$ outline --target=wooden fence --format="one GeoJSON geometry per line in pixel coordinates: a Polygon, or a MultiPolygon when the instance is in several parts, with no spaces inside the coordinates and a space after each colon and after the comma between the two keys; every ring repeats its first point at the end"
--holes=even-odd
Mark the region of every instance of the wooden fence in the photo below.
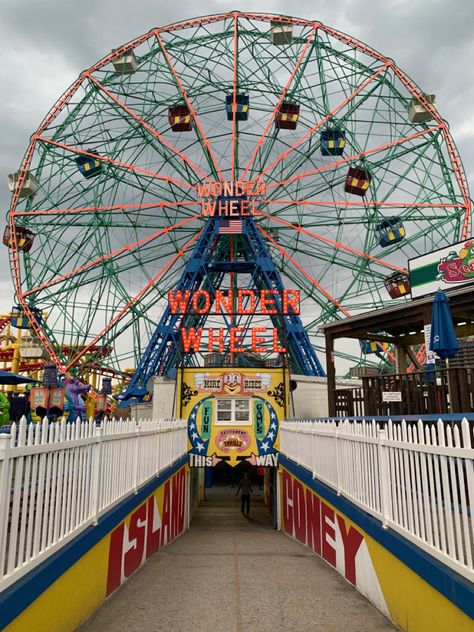
{"type": "Polygon", "coordinates": [[[470,368],[448,368],[429,373],[421,372],[367,376],[362,377],[362,386],[349,389],[336,390],[336,416],[342,417],[402,415],[413,415],[459,413],[474,412],[474,370],[470,368]],[[399,401],[385,401],[391,398],[399,397],[399,401]]]}

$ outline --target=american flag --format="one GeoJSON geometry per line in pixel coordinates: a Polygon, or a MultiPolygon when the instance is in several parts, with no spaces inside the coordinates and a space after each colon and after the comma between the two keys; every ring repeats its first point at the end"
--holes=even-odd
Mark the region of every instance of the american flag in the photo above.
{"type": "Polygon", "coordinates": [[[241,219],[221,219],[219,227],[219,234],[242,234],[243,224],[241,219]]]}

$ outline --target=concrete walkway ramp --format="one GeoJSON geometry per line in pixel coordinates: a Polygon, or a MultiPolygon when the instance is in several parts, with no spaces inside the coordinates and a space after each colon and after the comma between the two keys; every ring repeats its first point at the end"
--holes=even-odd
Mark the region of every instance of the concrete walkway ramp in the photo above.
{"type": "Polygon", "coordinates": [[[82,628],[80,632],[159,632],[382,632],[396,629],[350,585],[334,570],[304,547],[273,529],[260,491],[253,496],[250,520],[240,514],[240,502],[235,496],[235,488],[217,487],[207,491],[207,499],[197,510],[189,531],[154,556],[121,588],[103,606],[82,628]]]}

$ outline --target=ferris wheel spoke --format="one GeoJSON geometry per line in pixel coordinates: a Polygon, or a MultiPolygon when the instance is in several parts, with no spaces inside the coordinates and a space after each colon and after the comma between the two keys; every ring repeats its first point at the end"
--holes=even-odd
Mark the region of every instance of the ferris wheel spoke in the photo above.
{"type": "Polygon", "coordinates": [[[325,124],[329,120],[333,117],[368,86],[394,63],[390,61],[388,61],[380,67],[370,76],[359,85],[353,92],[337,105],[324,117],[315,125],[310,128],[300,139],[291,145],[288,149],[283,152],[267,167],[259,174],[251,180],[252,183],[260,179],[282,161],[286,159],[288,155],[297,149],[301,144],[305,142],[325,124]]]}
{"type": "Polygon", "coordinates": [[[404,143],[437,131],[441,128],[439,125],[409,135],[398,139],[352,155],[339,160],[334,161],[326,165],[290,177],[281,181],[267,185],[267,190],[271,190],[298,180],[309,177],[322,172],[339,167],[350,162],[396,147],[404,143]]]}
{"type": "Polygon", "coordinates": [[[148,292],[154,285],[183,255],[199,238],[203,229],[201,229],[198,233],[193,236],[165,266],[132,298],[124,306],[94,338],[73,358],[66,367],[66,371],[73,365],[100,339],[126,314],[128,310],[132,308],[134,304],[148,292]]]}
{"type": "Polygon", "coordinates": [[[457,149],[447,127],[438,114],[427,101],[425,96],[403,71],[394,65],[393,69],[395,74],[406,87],[428,110],[433,112],[435,119],[439,121],[442,128],[444,138],[455,176],[462,194],[466,207],[466,211],[462,231],[462,238],[466,239],[469,234],[471,215],[471,211],[469,191],[463,174],[462,165],[457,149]]]}
{"type": "Polygon", "coordinates": [[[236,163],[237,141],[237,68],[238,60],[237,62],[238,48],[238,16],[234,14],[233,54],[233,88],[232,119],[232,138],[231,142],[232,146],[231,153],[232,151],[231,160],[231,179],[233,183],[236,178],[236,163]]]}
{"type": "Polygon", "coordinates": [[[221,181],[224,181],[224,177],[209,142],[198,118],[195,110],[188,96],[180,78],[171,60],[169,53],[166,48],[160,35],[159,30],[155,29],[154,32],[157,40],[166,59],[168,65],[177,85],[199,131],[201,140],[205,148],[205,153],[209,158],[215,173],[217,174],[221,181]]]}
{"type": "MultiPolygon", "coordinates": [[[[140,324],[144,318],[144,314],[139,311],[132,311],[131,314],[130,321],[126,322],[120,327],[118,327],[109,333],[106,344],[111,345],[130,329],[131,326],[140,324]]],[[[167,296],[167,287],[165,290],[157,292],[157,297],[148,304],[148,309],[152,308],[167,296]]],[[[152,326],[148,335],[151,335],[154,326],[157,322],[150,322],[152,326]]],[[[141,353],[136,353],[137,357],[133,360],[138,361],[141,353]]],[[[137,344],[139,340],[137,336],[137,344]]]]}
{"type": "MultiPolygon", "coordinates": [[[[179,247],[171,237],[172,233],[169,233],[167,242],[161,245],[158,254],[156,248],[149,246],[147,251],[142,245],[142,250],[124,253],[123,258],[108,259],[94,268],[92,272],[88,270],[89,275],[80,274],[57,284],[43,288],[40,294],[42,298],[55,296],[57,300],[67,295],[69,291],[84,288],[94,296],[96,286],[103,277],[128,275],[128,285],[132,284],[131,275],[137,275],[141,278],[152,278],[148,270],[158,265],[160,261],[167,261],[179,251],[179,247]]],[[[189,237],[188,233],[183,239],[189,237]]]]}
{"type": "Polygon", "coordinates": [[[345,307],[333,296],[313,277],[288,253],[288,251],[275,241],[269,233],[259,226],[259,230],[264,236],[274,247],[278,249],[281,254],[295,267],[329,300],[340,310],[347,316],[351,316],[345,307]]]}
{"type": "Polygon", "coordinates": [[[108,260],[115,259],[121,255],[125,254],[130,254],[133,250],[144,246],[155,240],[162,235],[167,234],[181,227],[202,216],[202,212],[158,231],[140,240],[127,244],[120,248],[105,254],[98,258],[63,275],[58,276],[43,284],[28,290],[21,295],[24,297],[29,296],[71,278],[84,273],[96,267],[101,265],[108,260]]]}
{"type": "Polygon", "coordinates": [[[41,209],[26,211],[16,211],[12,212],[13,217],[33,216],[75,215],[104,213],[117,211],[122,213],[134,210],[144,210],[157,208],[176,207],[188,207],[200,205],[200,202],[195,200],[186,200],[184,201],[161,201],[152,203],[136,204],[126,204],[106,205],[56,209],[41,209]]]}
{"type": "MultiPolygon", "coordinates": [[[[113,349],[112,343],[128,330],[132,326],[144,322],[149,324],[148,333],[149,337],[156,323],[155,319],[150,319],[147,315],[146,311],[135,303],[128,312],[129,318],[126,322],[122,322],[121,327],[114,328],[107,339],[106,348],[113,349]]],[[[149,301],[145,310],[150,310],[166,296],[168,286],[175,282],[175,278],[168,278],[169,271],[160,278],[160,283],[165,285],[164,289],[155,286],[156,296],[149,301]]],[[[67,322],[72,329],[74,325],[78,328],[78,322],[71,318],[71,310],[75,310],[76,302],[71,300],[68,302],[60,302],[64,307],[64,316],[67,322]]],[[[87,355],[86,362],[88,363],[96,359],[100,358],[103,353],[104,345],[97,345],[93,344],[87,351],[87,355]]],[[[101,310],[105,310],[103,305],[101,309],[97,303],[95,305],[87,304],[88,310],[84,317],[87,321],[92,318],[101,310]]],[[[83,344],[82,339],[78,338],[74,347],[82,350],[83,344]]],[[[70,368],[73,368],[76,361],[75,358],[71,363],[70,368]]],[[[87,323],[82,322],[80,327],[84,327],[87,323]]],[[[183,263],[180,268],[185,268],[183,263]]],[[[125,357],[126,352],[122,353],[125,357]]],[[[125,292],[124,296],[128,296],[125,292]]]]}
{"type": "Polygon", "coordinates": [[[309,230],[300,225],[301,226],[296,226],[289,222],[281,218],[269,214],[259,210],[258,214],[263,216],[272,221],[288,227],[297,233],[301,233],[307,235],[341,250],[352,253],[359,257],[364,258],[380,265],[406,274],[407,270],[396,265],[373,256],[368,253],[363,252],[339,242],[309,230]]]}
{"type": "MultiPolygon", "coordinates": [[[[323,176],[322,186],[309,182],[314,186],[318,187],[308,195],[308,193],[304,194],[308,197],[315,194],[319,195],[329,189],[333,189],[336,184],[344,184],[347,174],[337,170],[338,165],[343,165],[347,160],[342,158],[341,160],[330,164],[337,167],[334,171],[330,171],[328,164],[310,171],[311,173],[304,172],[299,174],[295,173],[298,169],[294,169],[294,175],[280,182],[274,183],[275,188],[283,186],[287,192],[289,184],[294,182],[299,183],[307,181],[307,177],[316,174],[323,176]],[[332,178],[330,174],[334,174],[332,178]]],[[[404,144],[405,139],[402,138],[390,144],[391,153],[387,156],[383,156],[377,161],[371,163],[372,172],[381,166],[386,172],[392,163],[404,158],[413,152],[414,147],[404,144]]],[[[431,138],[425,138],[422,143],[415,147],[421,154],[431,146],[431,138]]],[[[374,148],[371,150],[365,150],[365,156],[363,151],[349,158],[355,159],[360,155],[363,159],[371,153],[374,153],[374,148]]],[[[409,170],[406,170],[404,177],[407,182],[409,170]]],[[[398,175],[400,183],[403,179],[398,175]]],[[[266,189],[270,189],[272,185],[268,185],[266,189]]],[[[385,193],[384,198],[389,197],[385,193]]],[[[386,201],[383,199],[378,201],[386,201]]]]}
{"type": "MultiPolygon", "coordinates": [[[[144,328],[146,333],[146,343],[153,332],[156,325],[156,320],[148,318],[146,312],[141,308],[136,306],[126,314],[130,317],[121,321],[120,326],[114,327],[108,332],[107,339],[107,345],[111,345],[130,329],[130,326],[136,326],[137,328],[143,323],[149,326],[144,328]]],[[[146,307],[147,312],[151,310],[166,298],[169,287],[176,283],[176,277],[167,278],[165,274],[160,280],[161,285],[164,288],[156,287],[156,295],[147,302],[146,307]]],[[[142,345],[141,337],[137,335],[136,337],[135,350],[136,348],[134,360],[138,361],[141,354],[139,350],[142,345]]]]}
{"type": "Polygon", "coordinates": [[[81,149],[77,147],[71,146],[51,139],[43,136],[37,136],[37,140],[47,144],[55,146],[75,154],[86,156],[107,164],[111,164],[126,170],[129,170],[136,174],[140,174],[188,189],[196,190],[196,186],[184,181],[176,180],[170,177],[138,167],[132,164],[125,163],[103,156],[98,155],[81,149]]]}
{"type": "Polygon", "coordinates": [[[307,199],[303,200],[281,199],[272,199],[259,200],[261,204],[274,205],[280,205],[289,207],[294,206],[323,206],[339,208],[343,207],[362,208],[368,206],[372,207],[391,208],[423,208],[430,209],[445,208],[449,209],[462,208],[466,206],[464,203],[437,203],[419,202],[415,201],[411,202],[384,201],[368,200],[359,202],[346,200],[333,200],[307,199]]]}
{"type": "Polygon", "coordinates": [[[178,149],[153,127],[146,122],[137,114],[95,78],[89,73],[89,80],[93,83],[111,99],[130,116],[135,120],[146,130],[151,134],[173,153],[177,155],[182,160],[191,167],[194,171],[202,176],[206,180],[210,182],[215,182],[207,176],[188,156],[178,149]]]}
{"type": "MultiPolygon", "coordinates": [[[[269,131],[274,121],[276,115],[287,93],[290,86],[293,81],[298,70],[309,49],[317,29],[316,25],[311,31],[306,41],[302,51],[290,75],[272,112],[269,120],[251,155],[244,172],[242,176],[242,180],[245,181],[247,174],[252,167],[259,150],[262,146],[269,131]]],[[[257,176],[258,179],[261,176],[257,176]]]]}

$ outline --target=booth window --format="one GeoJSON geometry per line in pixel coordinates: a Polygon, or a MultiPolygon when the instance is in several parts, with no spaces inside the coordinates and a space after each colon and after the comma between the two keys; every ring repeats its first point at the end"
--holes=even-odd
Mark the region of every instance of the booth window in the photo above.
{"type": "Polygon", "coordinates": [[[217,399],[217,408],[216,425],[251,425],[251,413],[250,398],[240,399],[227,398],[223,399],[217,399]]]}

